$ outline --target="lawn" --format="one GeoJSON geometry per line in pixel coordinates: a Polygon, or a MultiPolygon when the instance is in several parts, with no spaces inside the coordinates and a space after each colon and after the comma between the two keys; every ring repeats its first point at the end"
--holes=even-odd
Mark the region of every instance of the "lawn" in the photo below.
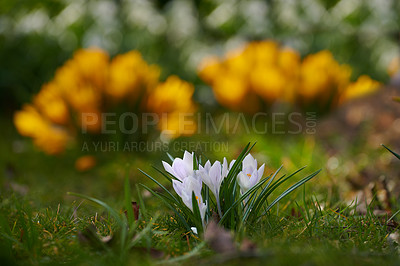
{"type": "MultiPolygon", "coordinates": [[[[256,222],[247,224],[244,230],[236,233],[214,228],[210,236],[203,238],[186,231],[174,213],[138,184],[144,184],[157,190],[156,185],[139,172],[139,168],[159,179],[164,180],[151,166],[161,169],[161,160],[168,160],[166,153],[161,151],[142,156],[134,152],[97,152],[98,166],[83,173],[73,169],[76,150],[55,158],[37,150],[29,140],[19,137],[8,119],[3,119],[2,158],[5,171],[2,179],[1,214],[2,261],[7,264],[136,264],[214,263],[231,264],[247,263],[280,265],[284,264],[347,265],[398,264],[397,201],[390,197],[391,209],[380,210],[385,203],[374,193],[372,200],[361,194],[351,199],[351,185],[343,175],[342,163],[351,160],[357,170],[367,168],[353,155],[359,153],[356,149],[345,154],[328,155],[329,144],[322,145],[318,136],[303,135],[285,136],[273,135],[261,136],[253,134],[238,139],[228,138],[230,151],[210,152],[208,157],[226,156],[230,159],[236,157],[248,140],[258,141],[252,153],[267,163],[266,174],[270,174],[283,164],[283,173],[290,173],[302,166],[308,165],[304,172],[310,173],[321,168],[321,172],[313,179],[280,202],[265,216],[256,222]],[[121,217],[127,217],[123,212],[127,210],[125,178],[129,179],[130,199],[139,204],[139,217],[129,235],[128,242],[134,240],[133,246],[128,249],[121,248],[121,226],[107,208],[84,198],[68,195],[68,192],[80,193],[97,199],[106,204],[121,217]]],[[[375,150],[368,151],[378,160],[390,161],[393,168],[399,166],[395,157],[379,145],[375,150]]],[[[127,227],[129,223],[126,219],[122,227],[127,227]]]]}

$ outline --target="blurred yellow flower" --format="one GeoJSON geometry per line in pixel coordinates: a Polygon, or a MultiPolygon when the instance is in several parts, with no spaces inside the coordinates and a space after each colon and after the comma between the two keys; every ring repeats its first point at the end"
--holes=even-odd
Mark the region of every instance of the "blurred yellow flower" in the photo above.
{"type": "Polygon", "coordinates": [[[96,164],[96,159],[94,156],[86,155],[87,156],[82,156],[78,158],[75,162],[75,169],[81,172],[87,171],[93,168],[96,164]]]}
{"type": "Polygon", "coordinates": [[[286,82],[282,97],[288,102],[295,102],[296,96],[296,90],[299,82],[301,67],[300,69],[301,63],[301,58],[299,53],[289,48],[285,48],[280,51],[278,58],[278,64],[282,72],[285,76],[286,82]]]}
{"type": "Polygon", "coordinates": [[[67,105],[62,96],[60,91],[57,86],[53,83],[49,83],[44,85],[43,84],[41,91],[34,97],[33,101],[34,105],[38,108],[43,115],[52,122],[59,124],[64,124],[68,123],[69,119],[69,111],[67,105]]]}
{"type": "Polygon", "coordinates": [[[246,58],[242,54],[238,54],[238,52],[234,52],[227,56],[226,61],[221,61],[215,57],[206,58],[202,63],[199,69],[199,74],[201,78],[213,87],[214,95],[218,102],[225,106],[238,111],[243,109],[242,99],[248,94],[250,88],[245,75],[251,72],[249,66],[246,62],[246,58]]]}
{"type": "Polygon", "coordinates": [[[211,85],[214,81],[216,76],[219,76],[221,73],[218,72],[222,70],[221,61],[216,57],[206,57],[200,64],[198,71],[199,77],[211,85]]]}
{"type": "Polygon", "coordinates": [[[81,77],[81,79],[90,83],[98,90],[102,90],[106,86],[109,63],[109,58],[108,54],[104,51],[98,48],[90,48],[88,49],[82,49],[77,51],[74,55],[72,61],[79,74],[81,77]]]}
{"type": "Polygon", "coordinates": [[[247,82],[242,78],[228,72],[221,75],[213,84],[213,88],[214,94],[217,100],[222,104],[232,109],[237,111],[241,110],[241,103],[249,91],[249,87],[247,82]]]}
{"type": "MultiPolygon", "coordinates": [[[[306,56],[302,61],[298,52],[288,48],[282,47],[276,42],[268,40],[257,42],[251,42],[241,50],[230,51],[224,58],[208,57],[200,64],[198,72],[200,78],[212,87],[216,100],[222,105],[236,111],[255,112],[260,108],[260,99],[269,106],[276,100],[297,104],[305,108],[311,107],[323,110],[328,110],[338,104],[342,95],[350,83],[351,69],[348,65],[338,63],[330,52],[326,50],[306,56]]],[[[361,96],[369,91],[364,83],[364,90],[358,89],[357,95],[361,96]]]]}
{"type": "Polygon", "coordinates": [[[307,104],[312,102],[316,102],[320,105],[326,105],[331,100],[344,90],[350,81],[351,69],[348,65],[340,65],[333,57],[329,51],[324,50],[315,54],[309,55],[304,59],[301,65],[300,82],[298,93],[303,102],[307,104]]]}
{"type": "Polygon", "coordinates": [[[169,139],[176,138],[180,136],[189,136],[193,135],[196,131],[197,127],[196,123],[194,119],[193,113],[171,112],[173,113],[167,113],[162,116],[158,125],[159,128],[162,134],[169,139]]]}
{"type": "Polygon", "coordinates": [[[356,82],[350,83],[348,87],[346,88],[341,96],[340,101],[342,103],[346,101],[370,94],[378,90],[379,88],[382,84],[372,79],[369,76],[365,75],[361,75],[356,82]]]}
{"type": "MultiPolygon", "coordinates": [[[[73,57],[57,70],[53,80],[43,85],[40,91],[33,99],[33,105],[28,105],[15,114],[14,122],[21,135],[33,138],[35,145],[50,154],[61,153],[71,140],[71,136],[77,137],[79,132],[86,133],[100,133],[103,127],[102,114],[113,110],[115,106],[124,102],[129,106],[123,105],[130,112],[154,112],[161,117],[158,126],[159,130],[177,131],[169,137],[175,137],[192,134],[195,130],[193,114],[196,108],[192,100],[194,88],[191,84],[173,76],[163,83],[159,83],[160,69],[157,65],[150,65],[144,60],[138,51],[132,51],[115,57],[111,62],[107,53],[100,49],[93,48],[77,50],[73,57]],[[186,115],[191,113],[193,117],[188,120],[194,125],[188,125],[186,115]],[[185,118],[181,124],[182,117],[185,118]],[[138,100],[142,101],[137,104],[138,100]]],[[[82,165],[86,165],[88,161],[83,159],[82,165]]]]}
{"type": "Polygon", "coordinates": [[[284,101],[292,101],[294,97],[294,88],[298,81],[300,62],[300,55],[296,52],[286,48],[282,48],[274,41],[251,42],[241,50],[236,50],[227,54],[224,59],[220,60],[214,57],[205,59],[200,65],[199,70],[199,76],[212,87],[215,96],[218,102],[223,105],[237,111],[254,112],[258,111],[260,106],[257,95],[269,104],[278,99],[284,101]]]}
{"type": "Polygon", "coordinates": [[[41,116],[38,112],[34,107],[30,105],[23,106],[23,110],[16,112],[14,116],[14,123],[17,129],[21,135],[32,137],[36,146],[49,154],[56,154],[62,152],[65,148],[68,142],[70,137],[68,133],[62,128],[51,123],[41,116]]]}
{"type": "Polygon", "coordinates": [[[192,99],[194,91],[193,85],[180,79],[176,76],[171,76],[163,83],[161,83],[153,89],[149,91],[147,102],[147,110],[158,114],[160,119],[158,126],[161,131],[167,131],[172,132],[171,136],[176,137],[182,135],[190,135],[194,133],[196,129],[196,125],[194,121],[194,114],[196,107],[192,99]]]}
{"type": "Polygon", "coordinates": [[[65,65],[58,69],[54,78],[57,85],[60,89],[63,95],[71,107],[76,111],[84,112],[89,109],[97,108],[100,104],[102,99],[101,89],[100,89],[94,85],[91,80],[87,80],[82,77],[78,69],[74,67],[75,65],[73,61],[68,61],[65,65]]]}
{"type": "Polygon", "coordinates": [[[125,97],[129,94],[129,98],[136,101],[145,88],[153,86],[158,82],[160,71],[158,67],[154,65],[148,65],[142,58],[141,54],[137,51],[132,51],[125,54],[116,56],[112,61],[110,65],[110,70],[109,83],[105,91],[110,95],[118,99],[125,97]]]}
{"type": "Polygon", "coordinates": [[[254,69],[251,75],[251,86],[255,92],[263,98],[266,102],[270,103],[284,94],[286,83],[286,77],[284,73],[277,67],[273,66],[259,66],[254,69]]]}
{"type": "Polygon", "coordinates": [[[23,105],[23,110],[16,112],[14,116],[14,122],[20,134],[27,136],[34,137],[38,135],[41,131],[45,130],[48,126],[48,124],[32,105],[25,105],[24,107],[23,105]]]}
{"type": "Polygon", "coordinates": [[[243,78],[246,78],[251,71],[251,61],[249,60],[249,56],[245,52],[245,51],[236,50],[236,51],[229,52],[226,56],[225,60],[223,62],[223,66],[226,71],[232,73],[233,75],[237,75],[243,78]]]}
{"type": "Polygon", "coordinates": [[[149,91],[148,101],[148,108],[152,111],[158,113],[167,113],[176,111],[183,112],[194,112],[195,106],[192,100],[192,96],[194,92],[194,88],[193,85],[187,82],[180,79],[176,76],[170,76],[165,82],[161,83],[153,89],[149,91]]]}
{"type": "Polygon", "coordinates": [[[252,42],[248,44],[245,48],[243,52],[251,65],[274,65],[277,63],[280,51],[279,43],[269,40],[265,40],[267,41],[252,42]]]}

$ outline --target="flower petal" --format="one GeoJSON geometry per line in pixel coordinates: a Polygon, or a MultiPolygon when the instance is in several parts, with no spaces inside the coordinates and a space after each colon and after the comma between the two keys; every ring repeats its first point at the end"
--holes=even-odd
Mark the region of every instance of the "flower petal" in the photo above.
{"type": "Polygon", "coordinates": [[[207,209],[207,203],[208,202],[199,204],[199,209],[202,220],[204,220],[206,211],[207,209]]]}
{"type": "Polygon", "coordinates": [[[162,161],[163,166],[165,170],[166,171],[172,175],[176,177],[176,174],[173,169],[171,165],[170,165],[164,161],[162,161]]]}
{"type": "Polygon", "coordinates": [[[202,169],[195,171],[196,175],[197,175],[201,178],[202,182],[204,182],[212,191],[213,189],[213,183],[209,175],[205,169],[202,169]]]}
{"type": "Polygon", "coordinates": [[[173,170],[176,174],[176,177],[181,180],[183,180],[187,177],[187,173],[185,164],[182,159],[178,158],[176,158],[173,163],[172,166],[173,170]]]}
{"type": "Polygon", "coordinates": [[[242,171],[238,174],[237,179],[237,181],[243,193],[247,191],[250,187],[250,180],[248,176],[242,171]]]}
{"type": "Polygon", "coordinates": [[[218,161],[216,161],[212,166],[210,169],[209,174],[211,179],[214,184],[214,186],[218,183],[220,178],[221,178],[221,163],[218,161]]]}
{"type": "Polygon", "coordinates": [[[177,180],[172,180],[172,184],[175,191],[181,198],[182,196],[183,183],[177,180]]]}
{"type": "Polygon", "coordinates": [[[229,165],[229,167],[228,171],[232,169],[233,165],[234,164],[236,160],[232,160],[229,165]]]}
{"type": "Polygon", "coordinates": [[[251,166],[246,166],[248,167],[243,167],[242,171],[247,175],[249,175],[247,174],[253,175],[254,170],[256,170],[256,168],[254,168],[251,166]]]}
{"type": "Polygon", "coordinates": [[[194,153],[190,153],[187,151],[184,152],[183,161],[185,165],[185,168],[187,172],[193,171],[194,167],[193,166],[193,157],[194,153]]]}
{"type": "Polygon", "coordinates": [[[256,161],[250,153],[244,158],[243,163],[243,168],[251,166],[254,168],[252,169],[257,168],[257,163],[256,161]]]}
{"type": "Polygon", "coordinates": [[[202,183],[201,179],[197,180],[197,179],[191,176],[188,176],[184,181],[185,191],[189,193],[191,195],[193,190],[196,196],[201,196],[201,193],[202,183]]]}
{"type": "Polygon", "coordinates": [[[221,178],[222,177],[220,181],[222,182],[222,181],[226,176],[227,178],[228,172],[228,165],[227,160],[224,156],[222,166],[221,178]]]}
{"type": "Polygon", "coordinates": [[[260,179],[260,177],[258,175],[257,169],[254,169],[252,173],[251,172],[251,177],[249,179],[250,183],[250,187],[248,188],[250,188],[256,185],[260,179]]]}
{"type": "Polygon", "coordinates": [[[261,179],[264,173],[265,164],[263,164],[258,170],[258,175],[260,179],[261,179]]]}
{"type": "Polygon", "coordinates": [[[208,173],[211,167],[211,164],[209,160],[205,163],[204,169],[205,168],[207,171],[208,173]]]}

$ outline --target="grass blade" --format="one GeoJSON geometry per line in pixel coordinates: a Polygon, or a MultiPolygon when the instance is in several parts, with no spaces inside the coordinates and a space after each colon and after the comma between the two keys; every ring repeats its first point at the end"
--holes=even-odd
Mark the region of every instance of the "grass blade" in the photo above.
{"type": "MultiPolygon", "coordinates": [[[[165,173],[159,169],[154,166],[151,167],[154,169],[165,177],[168,181],[172,183],[172,178],[168,176],[168,174],[170,175],[169,173],[165,173]]],[[[172,174],[171,176],[175,179],[176,179],[172,174]]]]}
{"type": "Polygon", "coordinates": [[[124,187],[124,191],[125,207],[127,212],[128,222],[130,226],[134,224],[135,220],[135,219],[132,207],[132,201],[130,184],[128,175],[127,177],[126,175],[124,187]]]}
{"type": "Polygon", "coordinates": [[[155,179],[140,169],[138,169],[139,171],[149,178],[165,191],[171,198],[177,202],[179,202],[175,196],[168,190],[159,182],[155,179]]]}
{"type": "Polygon", "coordinates": [[[139,184],[143,187],[150,192],[150,193],[158,198],[169,208],[175,213],[184,225],[189,232],[191,229],[189,225],[182,215],[176,210],[171,203],[167,201],[164,195],[156,193],[156,192],[151,189],[145,185],[143,184],[139,184]],[[164,199],[163,197],[164,196],[164,199]]]}
{"type": "Polygon", "coordinates": [[[136,188],[138,196],[139,206],[139,212],[142,216],[145,221],[147,221],[147,213],[146,209],[142,196],[140,189],[138,185],[139,184],[136,184],[136,188]]]}
{"type": "Polygon", "coordinates": [[[240,203],[245,200],[247,196],[248,196],[262,186],[268,179],[269,178],[264,178],[263,180],[254,186],[245,193],[237,200],[236,200],[224,214],[221,219],[219,223],[221,223],[222,224],[233,209],[234,208],[240,203]]]}
{"type": "Polygon", "coordinates": [[[174,160],[174,159],[167,151],[167,155],[171,162],[171,164],[174,160]]]}
{"type": "Polygon", "coordinates": [[[305,183],[311,179],[318,174],[321,170],[321,169],[317,171],[299,181],[295,184],[293,185],[284,192],[269,205],[268,206],[265,211],[261,216],[265,215],[271,208],[283,198],[289,194],[297,188],[305,183]]]}
{"type": "Polygon", "coordinates": [[[82,198],[97,204],[101,206],[107,210],[114,218],[117,222],[119,226],[123,226],[123,223],[121,218],[118,212],[117,212],[111,207],[107,204],[95,198],[81,194],[72,192],[67,192],[68,195],[70,195],[82,198]]]}
{"type": "Polygon", "coordinates": [[[199,208],[198,200],[196,196],[195,195],[194,191],[192,191],[192,206],[194,215],[196,220],[194,221],[199,232],[203,231],[203,227],[201,222],[199,224],[199,221],[202,221],[202,220],[199,208]]]}
{"type": "Polygon", "coordinates": [[[397,153],[393,151],[386,146],[382,144],[382,146],[388,150],[390,152],[398,159],[400,160],[400,155],[397,153]]]}

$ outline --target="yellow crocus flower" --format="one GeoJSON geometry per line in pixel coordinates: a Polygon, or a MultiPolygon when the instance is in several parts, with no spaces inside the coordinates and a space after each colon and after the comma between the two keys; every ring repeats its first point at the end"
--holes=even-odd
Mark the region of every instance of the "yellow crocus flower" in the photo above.
{"type": "Polygon", "coordinates": [[[43,85],[39,93],[34,97],[33,102],[35,106],[39,109],[42,114],[52,122],[59,124],[64,124],[68,123],[69,119],[69,112],[68,107],[66,103],[62,97],[60,90],[55,83],[49,83],[44,85],[43,85]]]}
{"type": "Polygon", "coordinates": [[[346,88],[341,96],[340,101],[342,104],[345,100],[346,101],[364,96],[372,93],[376,91],[377,91],[382,84],[370,78],[370,77],[366,75],[363,75],[358,78],[356,82],[350,83],[348,87],[346,88]]]}
{"type": "Polygon", "coordinates": [[[98,48],[91,48],[87,49],[81,49],[77,51],[74,55],[72,60],[76,68],[83,80],[87,83],[93,84],[93,87],[100,91],[105,87],[107,79],[109,63],[109,57],[107,53],[103,50],[98,48]]]}
{"type": "Polygon", "coordinates": [[[37,110],[31,105],[25,105],[22,110],[17,112],[14,116],[14,123],[18,131],[22,135],[32,137],[35,145],[41,149],[49,154],[54,154],[61,153],[65,148],[69,140],[70,136],[65,130],[60,127],[52,125],[51,123],[41,116],[37,110]]]}
{"type": "Polygon", "coordinates": [[[324,105],[337,96],[339,92],[343,91],[348,84],[350,79],[351,71],[350,67],[347,65],[340,65],[333,57],[329,51],[324,50],[315,54],[308,55],[303,61],[301,65],[300,82],[298,93],[305,103],[308,104],[317,100],[319,105],[324,105]]]}
{"type": "Polygon", "coordinates": [[[159,77],[160,71],[158,67],[153,65],[148,65],[143,59],[141,55],[138,51],[132,51],[115,57],[110,64],[109,83],[105,90],[111,96],[117,99],[121,99],[127,96],[132,99],[136,100],[148,85],[155,85],[159,77]]]}
{"type": "Polygon", "coordinates": [[[160,123],[159,121],[158,128],[162,131],[168,131],[171,138],[172,137],[176,137],[180,135],[188,135],[193,134],[196,129],[193,114],[195,112],[196,106],[192,100],[192,96],[194,92],[194,88],[193,85],[180,79],[176,76],[171,76],[163,83],[161,83],[149,92],[146,109],[159,115],[160,123]],[[182,121],[190,119],[189,122],[182,121]]]}

